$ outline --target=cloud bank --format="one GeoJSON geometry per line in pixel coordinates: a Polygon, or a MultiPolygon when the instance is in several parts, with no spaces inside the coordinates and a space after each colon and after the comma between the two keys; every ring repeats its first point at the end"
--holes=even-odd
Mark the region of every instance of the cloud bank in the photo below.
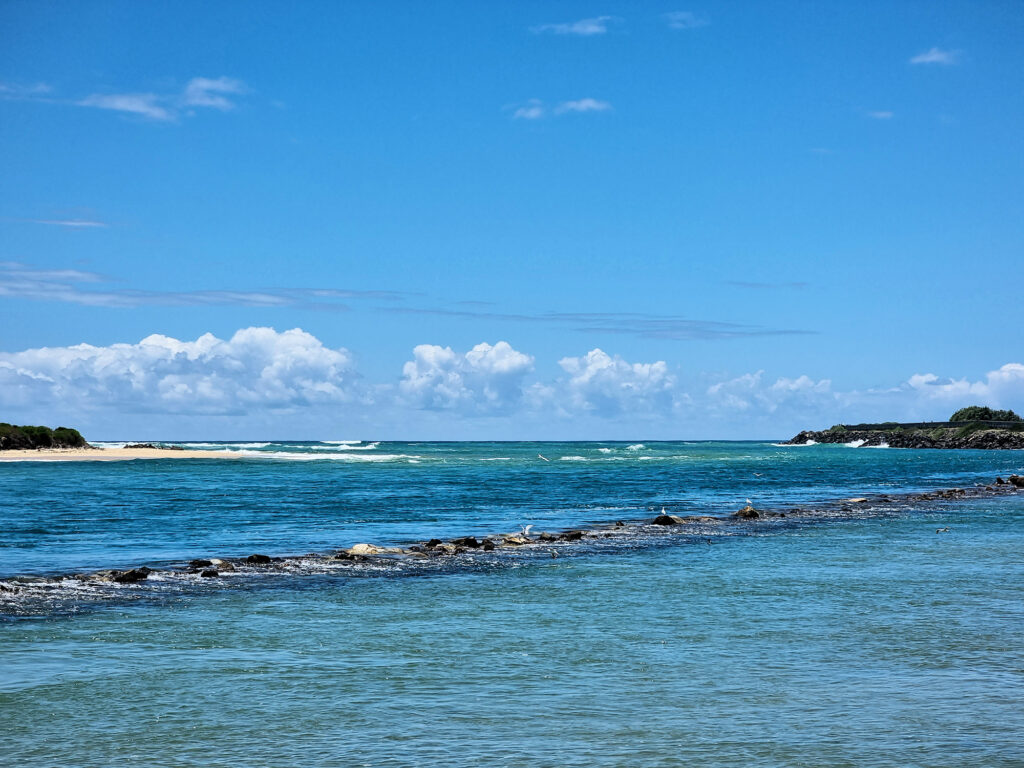
{"type": "Polygon", "coordinates": [[[165,430],[191,424],[193,437],[239,437],[255,427],[295,439],[324,437],[334,423],[359,423],[375,438],[457,439],[469,436],[494,439],[529,438],[743,438],[786,437],[804,428],[822,428],[838,422],[944,419],[958,407],[974,404],[1021,410],[1024,405],[1024,364],[1011,362],[974,379],[942,378],[933,373],[916,373],[890,387],[857,390],[837,388],[832,380],[801,375],[768,377],[762,370],[711,378],[661,360],[636,362],[598,348],[559,360],[552,373],[538,375],[536,358],[504,341],[480,343],[465,351],[428,343],[416,346],[393,378],[371,383],[359,373],[353,356],[346,348],[332,348],[305,331],[255,327],[241,329],[225,340],[208,333],[188,342],[155,333],[137,343],[39,348],[0,354],[0,405],[6,421],[47,422],[58,419],[70,424],[129,430],[163,424],[165,430]]]}

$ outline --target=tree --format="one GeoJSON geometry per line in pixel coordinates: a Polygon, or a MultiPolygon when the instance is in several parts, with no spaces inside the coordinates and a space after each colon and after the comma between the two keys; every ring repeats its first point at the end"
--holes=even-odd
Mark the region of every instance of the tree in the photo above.
{"type": "Polygon", "coordinates": [[[970,406],[957,411],[948,419],[953,422],[994,421],[1010,421],[1019,422],[1024,421],[1021,417],[1011,410],[994,410],[988,407],[976,406],[970,406]]]}

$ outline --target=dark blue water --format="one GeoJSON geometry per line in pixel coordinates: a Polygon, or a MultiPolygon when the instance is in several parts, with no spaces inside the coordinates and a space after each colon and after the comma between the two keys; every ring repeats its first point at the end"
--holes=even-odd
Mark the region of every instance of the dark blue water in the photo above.
{"type": "MultiPolygon", "coordinates": [[[[729,527],[711,538],[683,536],[612,546],[585,546],[559,557],[496,558],[476,566],[377,576],[306,571],[163,590],[160,584],[124,585],[117,599],[82,597],[12,608],[0,623],[0,763],[31,766],[188,765],[592,765],[1023,766],[1024,691],[1024,495],[942,502],[807,522],[729,527]]],[[[380,444],[371,448],[317,444],[209,447],[253,453],[245,459],[0,464],[0,579],[139,565],[170,566],[192,557],[323,552],[362,542],[405,544],[426,538],[511,531],[527,523],[549,530],[649,518],[663,508],[678,514],[727,514],[751,499],[759,507],[817,503],[854,496],[970,485],[1024,470],[1022,452],[922,451],[738,443],[380,444]]]]}

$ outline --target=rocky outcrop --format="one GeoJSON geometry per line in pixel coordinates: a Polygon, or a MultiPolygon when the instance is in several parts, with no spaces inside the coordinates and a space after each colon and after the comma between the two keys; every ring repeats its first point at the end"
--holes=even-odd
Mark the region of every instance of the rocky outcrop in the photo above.
{"type": "Polygon", "coordinates": [[[845,444],[858,444],[862,446],[886,446],[896,448],[935,449],[1024,449],[1024,432],[1008,429],[983,429],[971,430],[967,428],[906,429],[897,428],[881,430],[857,430],[833,428],[828,430],[814,431],[804,430],[786,443],[793,445],[804,445],[810,443],[845,444]]]}
{"type": "Polygon", "coordinates": [[[197,558],[174,566],[155,569],[145,566],[124,570],[106,570],[43,578],[26,577],[14,583],[0,583],[0,593],[23,592],[43,584],[57,585],[65,579],[110,584],[112,594],[127,594],[114,585],[132,585],[141,590],[147,580],[164,584],[178,578],[227,584],[247,574],[307,572],[306,568],[331,570],[360,567],[364,563],[375,572],[415,572],[402,569],[433,566],[432,560],[445,567],[493,562],[488,552],[513,558],[550,555],[557,558],[561,552],[570,552],[582,541],[595,543],[610,537],[670,538],[679,535],[681,540],[710,542],[706,525],[721,526],[724,531],[748,531],[775,524],[781,517],[808,520],[834,518],[836,513],[890,514],[895,504],[909,510],[968,499],[1018,496],[1024,492],[1024,476],[1013,474],[1007,478],[997,477],[986,484],[909,493],[874,494],[837,499],[808,506],[757,508],[750,502],[736,512],[715,517],[704,515],[678,516],[663,509],[656,517],[629,522],[617,521],[589,528],[530,534],[531,525],[518,531],[481,538],[470,535],[445,540],[434,538],[404,547],[391,547],[362,543],[332,553],[277,557],[261,554],[229,559],[197,558]],[[229,580],[215,581],[229,572],[235,572],[229,580]]]}

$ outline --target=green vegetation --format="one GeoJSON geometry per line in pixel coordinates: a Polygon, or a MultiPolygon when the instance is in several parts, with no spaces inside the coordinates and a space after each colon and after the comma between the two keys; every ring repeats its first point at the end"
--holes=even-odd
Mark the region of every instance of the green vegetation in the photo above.
{"type": "Polygon", "coordinates": [[[948,419],[952,422],[1004,421],[1010,421],[1019,422],[1024,421],[1021,417],[1011,410],[994,410],[987,407],[975,406],[970,406],[957,411],[948,419]]]}
{"type": "Polygon", "coordinates": [[[4,423],[0,423],[0,450],[47,448],[55,447],[60,448],[69,448],[86,447],[87,443],[78,430],[64,427],[53,429],[43,426],[21,426],[4,423]]]}

